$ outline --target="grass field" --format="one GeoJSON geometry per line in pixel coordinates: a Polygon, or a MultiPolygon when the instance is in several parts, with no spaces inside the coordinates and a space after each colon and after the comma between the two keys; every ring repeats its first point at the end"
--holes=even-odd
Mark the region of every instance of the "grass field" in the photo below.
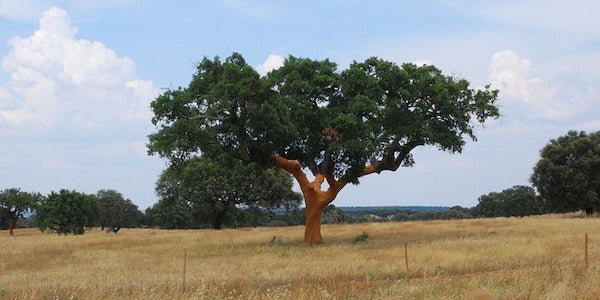
{"type": "Polygon", "coordinates": [[[600,299],[600,219],[559,216],[541,217],[344,225],[323,225],[324,243],[319,245],[302,244],[303,227],[173,231],[149,229],[121,230],[117,235],[93,230],[81,236],[59,236],[30,229],[16,230],[13,238],[5,231],[0,231],[0,299],[600,299]],[[589,233],[589,268],[584,267],[584,233],[589,233]],[[370,237],[363,243],[352,243],[364,230],[370,237]],[[407,242],[409,272],[405,271],[404,242],[407,242]]]}

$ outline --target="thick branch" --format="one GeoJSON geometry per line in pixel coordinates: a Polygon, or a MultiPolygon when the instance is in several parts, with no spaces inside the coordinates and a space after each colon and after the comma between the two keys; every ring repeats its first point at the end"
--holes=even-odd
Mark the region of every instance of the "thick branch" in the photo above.
{"type": "Polygon", "coordinates": [[[371,164],[370,164],[366,166],[363,171],[363,175],[361,176],[363,176],[376,172],[376,168],[375,165],[371,164]]]}
{"type": "Polygon", "coordinates": [[[369,174],[374,173],[379,173],[385,170],[396,171],[400,166],[410,152],[411,151],[418,146],[425,144],[420,141],[413,141],[407,143],[403,145],[399,145],[397,142],[393,142],[390,146],[385,156],[381,160],[373,162],[368,166],[365,169],[363,176],[369,174]]]}
{"type": "Polygon", "coordinates": [[[340,191],[346,186],[347,182],[340,180],[341,181],[336,181],[331,174],[326,174],[325,177],[329,185],[329,189],[325,192],[327,193],[329,197],[327,197],[327,204],[331,203],[335,198],[340,191]]]}
{"type": "Polygon", "coordinates": [[[406,144],[402,146],[400,151],[394,162],[393,169],[390,171],[396,171],[400,166],[410,152],[411,151],[418,146],[420,146],[424,145],[424,143],[419,141],[419,142],[415,141],[406,144]]]}
{"type": "Polygon", "coordinates": [[[315,175],[315,178],[314,183],[319,187],[320,187],[325,179],[325,175],[324,175],[320,173],[319,173],[315,175]]]}
{"type": "Polygon", "coordinates": [[[333,170],[334,166],[334,164],[332,156],[332,151],[330,150],[325,150],[323,162],[320,164],[319,169],[321,173],[326,174],[331,174],[333,170]]]}
{"type": "Polygon", "coordinates": [[[277,154],[273,154],[272,156],[275,160],[277,166],[282,169],[293,175],[298,182],[301,188],[309,184],[306,174],[302,171],[302,167],[301,163],[297,160],[289,160],[282,157],[277,154]]]}

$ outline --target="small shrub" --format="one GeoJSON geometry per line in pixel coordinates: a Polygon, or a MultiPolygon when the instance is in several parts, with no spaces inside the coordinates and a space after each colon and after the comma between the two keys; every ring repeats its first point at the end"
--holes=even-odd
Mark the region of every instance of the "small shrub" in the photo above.
{"type": "Polygon", "coordinates": [[[359,235],[354,238],[353,242],[354,244],[366,242],[368,239],[369,238],[369,234],[365,231],[363,231],[362,234],[359,235]]]}
{"type": "Polygon", "coordinates": [[[270,241],[269,244],[272,245],[278,245],[282,244],[282,240],[281,239],[276,237],[277,236],[273,236],[270,241]]]}

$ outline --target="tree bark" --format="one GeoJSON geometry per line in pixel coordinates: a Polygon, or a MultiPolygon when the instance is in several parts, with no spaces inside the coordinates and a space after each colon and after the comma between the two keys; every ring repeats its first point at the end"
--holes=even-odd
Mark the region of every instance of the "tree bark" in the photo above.
{"type": "Polygon", "coordinates": [[[225,215],[225,212],[221,210],[217,211],[213,219],[213,229],[218,230],[222,229],[222,222],[225,215]]]}
{"type": "Polygon", "coordinates": [[[9,232],[10,236],[13,236],[14,222],[14,218],[12,214],[10,212],[8,215],[8,220],[9,232]]]}
{"type": "Polygon", "coordinates": [[[332,175],[316,173],[315,178],[312,182],[308,180],[306,174],[302,171],[302,167],[300,162],[296,160],[288,160],[277,155],[274,156],[277,166],[293,175],[300,187],[304,197],[306,206],[305,213],[305,229],[304,242],[313,243],[318,243],[322,242],[321,229],[321,220],[323,209],[335,199],[337,195],[346,184],[344,181],[336,181],[332,175]],[[324,191],[320,188],[326,179],[330,187],[324,191]]]}
{"type": "Polygon", "coordinates": [[[304,242],[314,243],[318,243],[322,242],[321,227],[321,220],[324,207],[315,204],[309,205],[308,203],[313,202],[306,199],[305,218],[305,227],[304,242]]]}

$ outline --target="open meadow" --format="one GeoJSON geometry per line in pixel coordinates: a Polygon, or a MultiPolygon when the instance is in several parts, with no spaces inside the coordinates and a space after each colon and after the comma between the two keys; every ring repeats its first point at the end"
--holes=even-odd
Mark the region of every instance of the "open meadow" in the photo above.
{"type": "Polygon", "coordinates": [[[13,238],[5,231],[0,231],[1,254],[0,259],[0,299],[415,299],[600,299],[600,219],[559,216],[538,217],[392,223],[377,223],[323,226],[324,243],[318,245],[302,244],[303,227],[253,228],[214,230],[191,230],[123,229],[117,235],[96,229],[79,236],[60,236],[40,232],[35,229],[17,229],[13,238]],[[584,253],[586,232],[589,237],[588,266],[585,270],[584,253]],[[369,237],[359,244],[352,242],[365,231],[369,237]],[[405,258],[405,240],[407,245],[408,273],[405,258]]]}

